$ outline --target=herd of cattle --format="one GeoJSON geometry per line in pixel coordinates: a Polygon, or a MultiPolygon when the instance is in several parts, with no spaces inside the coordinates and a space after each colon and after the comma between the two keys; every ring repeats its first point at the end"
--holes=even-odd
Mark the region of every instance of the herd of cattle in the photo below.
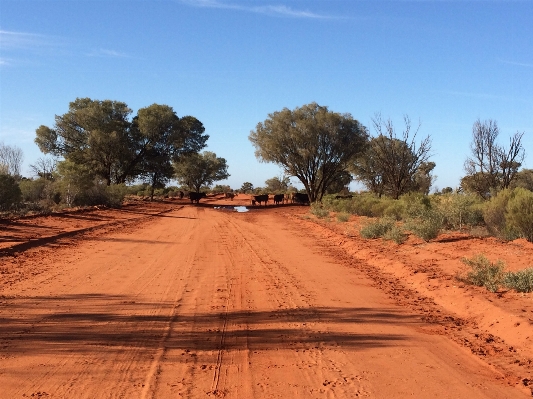
{"type": "MultiPolygon", "coordinates": [[[[289,194],[277,194],[272,197],[274,204],[278,205],[285,203],[304,204],[310,205],[308,194],[298,193],[291,193],[289,194]]],[[[262,204],[266,206],[270,198],[268,194],[262,195],[251,195],[251,205],[255,205],[257,204],[261,206],[262,204]]],[[[201,192],[199,193],[193,192],[189,192],[189,198],[192,203],[199,203],[200,199],[206,197],[206,193],[201,192]]],[[[225,198],[233,199],[235,195],[234,193],[225,193],[225,198]]],[[[181,194],[179,198],[183,198],[181,194]]]]}
{"type": "MultiPolygon", "coordinates": [[[[310,204],[308,194],[298,193],[291,193],[289,194],[277,194],[273,196],[273,202],[277,205],[285,203],[310,204]]],[[[263,195],[253,195],[251,198],[251,205],[259,205],[263,204],[266,206],[269,200],[269,194],[265,194],[263,195]]]]}

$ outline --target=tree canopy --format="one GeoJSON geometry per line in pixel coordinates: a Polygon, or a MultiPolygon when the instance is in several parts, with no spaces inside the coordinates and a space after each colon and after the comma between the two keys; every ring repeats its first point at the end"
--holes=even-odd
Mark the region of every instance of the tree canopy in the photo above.
{"type": "Polygon", "coordinates": [[[396,131],[391,120],[384,121],[379,113],[372,119],[377,135],[371,139],[364,153],[356,159],[351,168],[357,179],[363,183],[371,191],[378,195],[387,194],[397,200],[402,194],[412,191],[422,191],[427,193],[431,184],[431,171],[436,165],[432,162],[428,162],[431,148],[431,144],[429,136],[422,140],[418,146],[415,141],[418,128],[412,135],[411,128],[411,122],[408,116],[404,117],[405,127],[400,140],[397,136],[396,131]]]}
{"type": "Polygon", "coordinates": [[[167,179],[171,169],[171,161],[184,154],[200,151],[204,146],[209,136],[205,135],[203,125],[195,117],[187,116],[180,119],[170,106],[154,104],[139,110],[137,115],[130,121],[131,111],[124,102],[106,100],[102,101],[85,98],[79,98],[69,104],[69,111],[63,115],[55,117],[55,127],[40,126],[36,131],[36,142],[42,152],[62,157],[76,164],[88,166],[94,175],[102,178],[108,183],[123,183],[141,176],[156,184],[167,179]]]}
{"type": "Polygon", "coordinates": [[[491,192],[509,188],[516,176],[525,156],[525,152],[522,143],[523,132],[517,132],[510,139],[510,144],[508,150],[496,142],[499,135],[499,130],[497,122],[489,119],[484,121],[478,119],[474,124],[472,128],[472,141],[470,145],[471,155],[466,159],[464,167],[467,174],[461,179],[461,186],[467,191],[474,192],[486,199],[490,197],[491,192]]]}
{"type": "Polygon", "coordinates": [[[347,170],[350,161],[364,150],[368,138],[367,129],[349,114],[341,114],[330,111],[327,107],[321,106],[316,103],[312,103],[290,110],[286,108],[268,115],[267,119],[263,123],[258,123],[255,130],[251,131],[249,138],[256,150],[255,155],[261,162],[271,162],[279,165],[287,176],[295,176],[302,182],[312,202],[321,200],[324,194],[330,185],[343,171],[347,170]]]}
{"type": "Polygon", "coordinates": [[[200,192],[201,186],[210,186],[213,182],[226,179],[230,176],[227,170],[228,168],[225,158],[217,157],[215,153],[207,151],[200,153],[192,153],[184,155],[174,164],[175,171],[175,175],[179,183],[187,186],[191,191],[200,192]]]}
{"type": "Polygon", "coordinates": [[[283,193],[288,190],[289,184],[290,186],[290,178],[286,176],[282,177],[274,177],[266,180],[265,183],[265,190],[271,193],[283,193]]]}

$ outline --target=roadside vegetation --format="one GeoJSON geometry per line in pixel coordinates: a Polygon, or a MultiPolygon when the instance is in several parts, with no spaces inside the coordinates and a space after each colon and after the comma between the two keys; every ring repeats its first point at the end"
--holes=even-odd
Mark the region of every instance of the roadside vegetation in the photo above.
{"type": "Polygon", "coordinates": [[[361,236],[404,242],[409,232],[427,241],[434,239],[443,231],[482,231],[505,240],[524,238],[533,243],[533,170],[520,168],[526,156],[522,142],[524,133],[517,132],[510,138],[508,148],[498,144],[499,129],[495,120],[477,121],[473,124],[470,154],[465,161],[465,173],[458,188],[433,189],[435,163],[430,160],[432,151],[430,136],[418,138],[421,123],[414,125],[408,116],[404,117],[402,129],[398,129],[391,120],[376,114],[372,119],[374,134],[349,114],[340,114],[314,102],[291,110],[286,108],[272,113],[251,132],[249,137],[259,161],[278,164],[283,175],[266,180],[264,188],[245,181],[239,190],[233,190],[227,185],[212,185],[229,177],[227,161],[212,152],[203,151],[209,138],[202,123],[193,116],[179,117],[171,106],[155,104],[139,109],[135,117],[125,102],[79,98],[69,104],[68,112],[55,118],[55,125],[37,127],[35,141],[44,155],[31,166],[31,177],[22,177],[23,150],[0,142],[0,211],[4,214],[44,213],[63,208],[95,205],[120,206],[126,196],[131,195],[145,199],[172,198],[187,192],[205,193],[290,194],[299,191],[306,194],[311,204],[311,215],[348,224],[351,214],[371,218],[361,229],[361,236]],[[364,192],[350,193],[347,186],[354,180],[366,186],[364,192]],[[290,182],[291,177],[297,178],[305,189],[297,190],[290,182]],[[169,186],[174,180],[180,187],[169,186]]]}
{"type": "Polygon", "coordinates": [[[500,260],[492,262],[483,255],[479,254],[471,258],[463,258],[462,260],[466,268],[460,272],[456,277],[459,281],[469,284],[485,288],[491,292],[495,292],[501,289],[511,289],[517,292],[528,293],[533,291],[533,266],[516,272],[506,271],[506,266],[504,262],[500,260]]]}

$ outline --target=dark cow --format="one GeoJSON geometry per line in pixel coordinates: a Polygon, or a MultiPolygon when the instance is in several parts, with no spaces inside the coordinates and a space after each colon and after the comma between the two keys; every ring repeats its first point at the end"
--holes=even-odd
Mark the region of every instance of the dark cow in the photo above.
{"type": "Polygon", "coordinates": [[[336,195],[335,198],[338,199],[351,199],[354,197],[351,195],[336,195]]]}
{"type": "Polygon", "coordinates": [[[191,202],[191,203],[195,202],[198,204],[201,198],[205,198],[206,197],[206,193],[202,192],[198,193],[194,192],[190,192],[189,194],[189,198],[191,202]]]}
{"type": "Polygon", "coordinates": [[[274,203],[277,204],[283,203],[284,198],[284,194],[275,194],[273,198],[274,203]]]}
{"type": "Polygon", "coordinates": [[[310,204],[309,198],[308,194],[298,193],[294,193],[293,196],[293,203],[304,204],[310,204]]]}
{"type": "Polygon", "coordinates": [[[269,198],[268,194],[264,194],[266,195],[254,195],[253,198],[260,206],[263,201],[265,205],[265,207],[267,203],[269,198]]]}
{"type": "Polygon", "coordinates": [[[231,192],[227,192],[226,194],[225,192],[225,198],[229,198],[229,199],[233,200],[235,196],[235,194],[231,192]]]}
{"type": "Polygon", "coordinates": [[[184,198],[184,192],[183,191],[179,191],[179,198],[182,199],[184,198]]]}

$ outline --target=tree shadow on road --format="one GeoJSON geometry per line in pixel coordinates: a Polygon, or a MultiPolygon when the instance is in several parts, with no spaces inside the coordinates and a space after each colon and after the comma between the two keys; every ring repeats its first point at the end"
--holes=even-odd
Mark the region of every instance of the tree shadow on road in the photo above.
{"type": "Polygon", "coordinates": [[[213,312],[195,314],[179,313],[179,306],[172,316],[173,303],[140,303],[129,297],[98,295],[77,295],[50,298],[46,297],[6,298],[0,302],[0,342],[4,342],[4,350],[14,355],[18,353],[80,353],[115,350],[122,351],[126,348],[154,349],[162,347],[187,351],[240,350],[269,350],[326,347],[349,348],[357,350],[388,346],[395,342],[407,339],[404,335],[367,332],[384,329],[370,327],[383,324],[396,325],[418,324],[420,319],[393,309],[324,307],[250,311],[213,310],[213,312]],[[170,325],[170,334],[166,333],[170,325]]]}

